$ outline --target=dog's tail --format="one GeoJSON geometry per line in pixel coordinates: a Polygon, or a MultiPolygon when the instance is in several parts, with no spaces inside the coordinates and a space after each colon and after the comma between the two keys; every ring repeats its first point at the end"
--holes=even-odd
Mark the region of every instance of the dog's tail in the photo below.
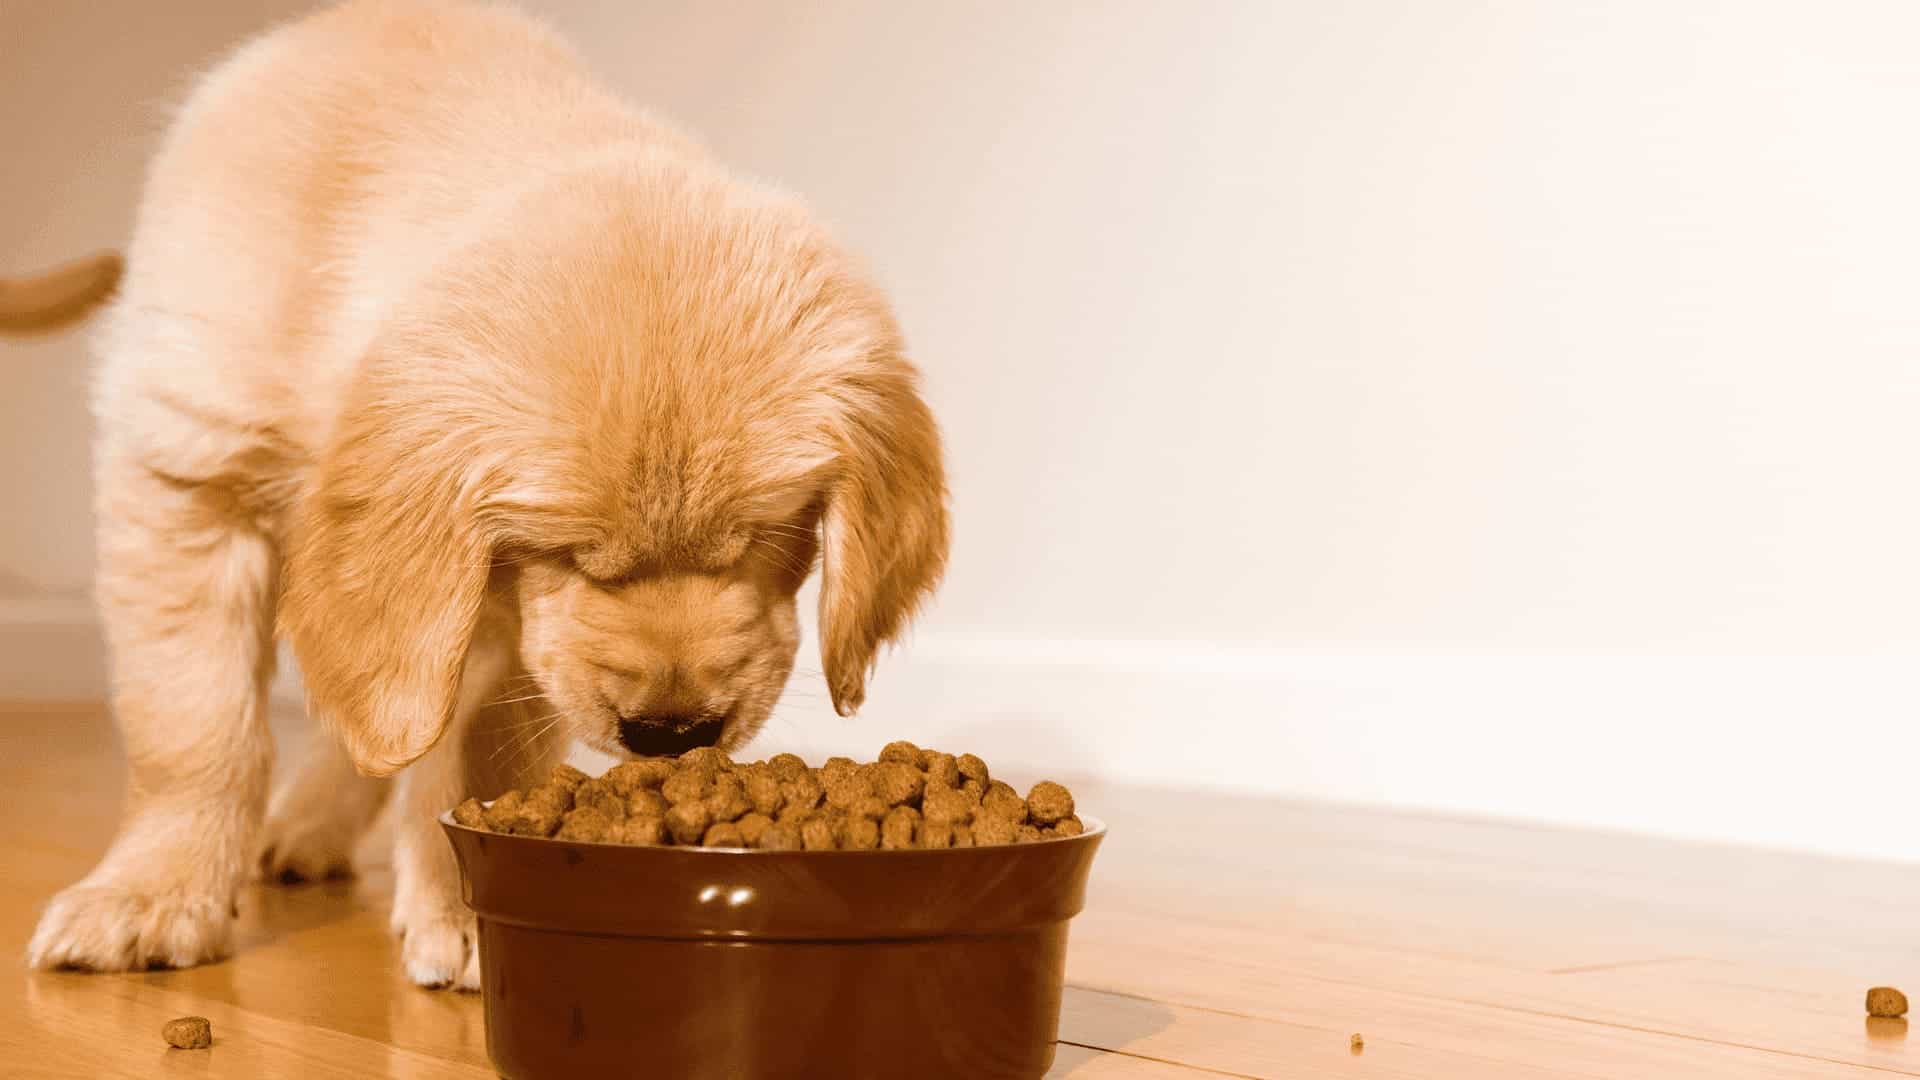
{"type": "Polygon", "coordinates": [[[122,276],[124,265],[120,254],[107,252],[80,259],[25,278],[0,277],[0,335],[26,335],[50,332],[74,324],[112,295],[122,276]]]}

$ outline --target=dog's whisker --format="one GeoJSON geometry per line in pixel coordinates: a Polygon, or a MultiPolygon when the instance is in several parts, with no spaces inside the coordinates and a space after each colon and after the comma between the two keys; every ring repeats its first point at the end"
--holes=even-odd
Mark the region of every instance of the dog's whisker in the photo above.
{"type": "Polygon", "coordinates": [[[510,764],[520,759],[521,753],[565,715],[565,710],[559,710],[510,727],[504,730],[516,730],[530,727],[534,724],[546,721],[546,725],[527,737],[502,742],[489,757],[490,763],[498,758],[500,754],[511,748],[516,749],[516,755],[508,759],[510,764]]]}

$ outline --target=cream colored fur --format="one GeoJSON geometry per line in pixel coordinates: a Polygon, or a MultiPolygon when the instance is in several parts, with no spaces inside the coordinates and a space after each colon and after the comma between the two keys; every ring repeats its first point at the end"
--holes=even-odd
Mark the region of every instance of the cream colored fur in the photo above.
{"type": "Polygon", "coordinates": [[[476,985],[474,935],[435,816],[465,794],[490,795],[545,768],[571,737],[618,752],[622,718],[646,731],[657,717],[705,719],[735,748],[757,731],[786,683],[797,645],[794,594],[817,560],[823,564],[820,647],[830,692],[843,713],[859,707],[871,661],[938,581],[948,544],[939,442],[885,301],[793,199],[731,178],[699,146],[599,90],[566,46],[513,10],[411,0],[357,0],[254,39],[199,81],[150,168],[123,292],[107,318],[96,397],[100,589],[131,776],[123,828],[94,872],[52,900],[29,946],[30,963],[107,970],[200,963],[228,953],[237,891],[256,861],[275,880],[337,873],[397,780],[394,919],[409,976],[425,985],[476,985]],[[279,636],[292,641],[315,712],[339,741],[309,758],[269,802],[272,749],[263,706],[279,636]]]}

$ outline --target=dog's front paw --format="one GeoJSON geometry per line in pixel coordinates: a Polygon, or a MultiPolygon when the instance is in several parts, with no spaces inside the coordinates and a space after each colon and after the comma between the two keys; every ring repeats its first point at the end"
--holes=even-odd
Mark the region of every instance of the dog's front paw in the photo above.
{"type": "Polygon", "coordinates": [[[393,920],[395,930],[400,934],[402,961],[408,978],[417,985],[431,989],[450,988],[475,993],[480,987],[477,928],[472,913],[464,908],[450,909],[421,904],[416,911],[403,911],[396,907],[393,920]]]}
{"type": "Polygon", "coordinates": [[[54,896],[41,918],[26,952],[29,965],[41,969],[72,968],[103,972],[191,966],[225,957],[231,951],[234,911],[231,899],[140,888],[81,883],[54,896]]]}

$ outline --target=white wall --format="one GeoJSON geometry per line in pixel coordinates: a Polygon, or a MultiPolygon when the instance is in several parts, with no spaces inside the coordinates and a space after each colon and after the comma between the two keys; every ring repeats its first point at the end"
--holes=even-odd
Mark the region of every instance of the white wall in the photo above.
{"type": "MultiPolygon", "coordinates": [[[[1900,799],[1916,754],[1920,509],[1910,494],[1920,396],[1920,142],[1908,136],[1920,107],[1920,8],[1904,1],[1562,4],[1273,3],[925,4],[539,4],[616,84],[705,136],[725,159],[807,194],[891,287],[949,436],[958,530],[952,577],[911,651],[883,669],[860,722],[831,721],[812,685],[798,690],[775,738],[863,751],[901,731],[1037,764],[1073,760],[1109,774],[1912,857],[1900,799]]],[[[0,191],[0,264],[47,262],[122,234],[140,145],[129,120],[180,68],[282,6],[218,2],[161,22],[129,0],[78,8],[0,3],[0,191]]],[[[74,344],[6,350],[1,489],[0,572],[41,589],[76,588],[87,576],[82,415],[74,344]]]]}

